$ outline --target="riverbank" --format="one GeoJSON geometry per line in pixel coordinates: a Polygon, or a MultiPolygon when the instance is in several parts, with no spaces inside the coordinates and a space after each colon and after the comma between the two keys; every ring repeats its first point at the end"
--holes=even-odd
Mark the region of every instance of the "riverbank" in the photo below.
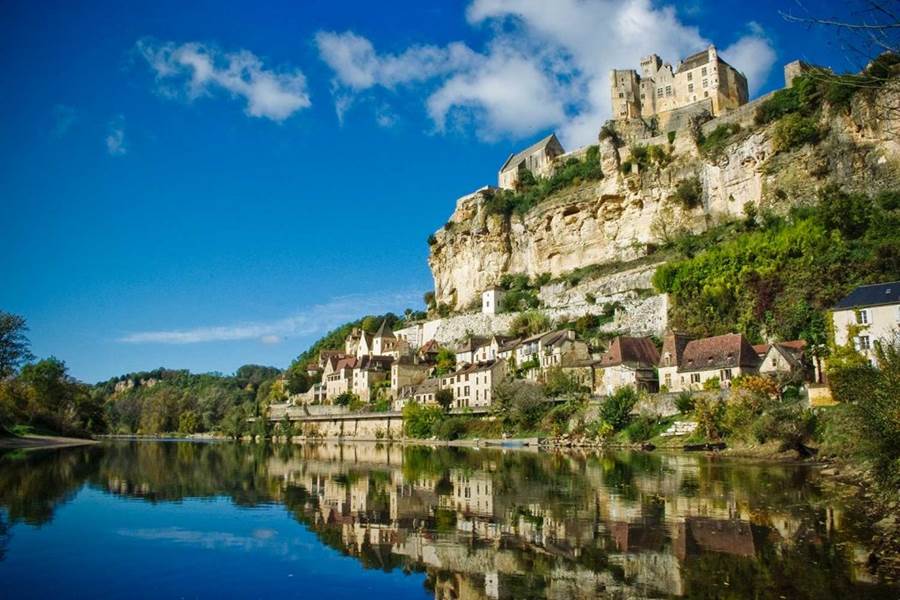
{"type": "Polygon", "coordinates": [[[0,450],[37,449],[86,445],[90,445],[100,443],[93,439],[64,437],[60,436],[38,435],[26,435],[24,436],[6,436],[0,437],[0,450]]]}

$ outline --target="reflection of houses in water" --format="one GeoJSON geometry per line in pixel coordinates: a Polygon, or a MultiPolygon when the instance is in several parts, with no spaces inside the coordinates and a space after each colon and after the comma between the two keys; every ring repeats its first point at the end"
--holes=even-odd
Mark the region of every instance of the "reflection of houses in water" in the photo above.
{"type": "Polygon", "coordinates": [[[441,507],[460,512],[464,514],[485,517],[493,517],[494,499],[492,474],[481,471],[467,471],[460,469],[451,469],[449,474],[453,494],[441,497],[441,507]]]}

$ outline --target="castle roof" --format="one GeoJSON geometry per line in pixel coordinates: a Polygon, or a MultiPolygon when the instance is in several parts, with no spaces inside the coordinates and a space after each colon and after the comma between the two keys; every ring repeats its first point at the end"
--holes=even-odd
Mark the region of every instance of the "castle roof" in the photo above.
{"type": "Polygon", "coordinates": [[[520,162],[530,155],[545,148],[553,141],[562,148],[554,132],[553,133],[525,149],[517,153],[510,155],[503,165],[500,170],[502,172],[512,167],[516,167],[520,162]]]}
{"type": "Polygon", "coordinates": [[[831,310],[845,310],[860,307],[875,306],[900,303],[900,281],[859,286],[835,305],[831,310]]]}

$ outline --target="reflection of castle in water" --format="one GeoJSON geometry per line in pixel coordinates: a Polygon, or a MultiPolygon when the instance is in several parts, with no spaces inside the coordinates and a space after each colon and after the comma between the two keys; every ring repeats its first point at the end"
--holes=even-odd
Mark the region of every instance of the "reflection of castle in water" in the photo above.
{"type": "Polygon", "coordinates": [[[753,561],[764,555],[780,556],[799,543],[814,547],[840,531],[840,512],[824,503],[811,510],[809,498],[790,497],[809,489],[758,466],[726,471],[704,457],[632,454],[622,460],[612,457],[567,457],[470,451],[444,469],[440,463],[440,451],[357,444],[350,448],[326,445],[305,449],[302,458],[268,460],[268,475],[280,479],[283,491],[300,486],[307,494],[302,511],[315,530],[339,532],[341,549],[370,563],[426,570],[437,598],[594,597],[599,594],[618,596],[687,595],[698,563],[713,560],[753,561]]]}

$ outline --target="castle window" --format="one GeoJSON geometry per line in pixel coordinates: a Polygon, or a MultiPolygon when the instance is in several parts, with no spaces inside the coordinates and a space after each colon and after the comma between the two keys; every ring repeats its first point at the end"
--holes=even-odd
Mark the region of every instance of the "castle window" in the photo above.
{"type": "Polygon", "coordinates": [[[688,84],[688,92],[690,93],[694,91],[694,86],[691,82],[691,84],[688,84]]]}
{"type": "Polygon", "coordinates": [[[666,96],[671,96],[672,94],[672,90],[671,86],[666,86],[665,91],[666,89],[666,96]]]}
{"type": "Polygon", "coordinates": [[[708,91],[704,91],[704,97],[708,97],[709,95],[708,91]]]}
{"type": "Polygon", "coordinates": [[[701,72],[702,77],[707,75],[707,67],[702,67],[701,72]]]}
{"type": "Polygon", "coordinates": [[[702,83],[704,88],[707,87],[708,87],[708,80],[704,79],[702,83]]]}
{"type": "Polygon", "coordinates": [[[663,88],[658,88],[657,91],[657,97],[660,97],[660,99],[663,95],[663,88]]]}
{"type": "Polygon", "coordinates": [[[688,72],[687,76],[687,80],[690,81],[692,81],[692,72],[688,72]]]}
{"type": "Polygon", "coordinates": [[[618,95],[619,98],[624,98],[624,93],[620,92],[618,95]]]}

